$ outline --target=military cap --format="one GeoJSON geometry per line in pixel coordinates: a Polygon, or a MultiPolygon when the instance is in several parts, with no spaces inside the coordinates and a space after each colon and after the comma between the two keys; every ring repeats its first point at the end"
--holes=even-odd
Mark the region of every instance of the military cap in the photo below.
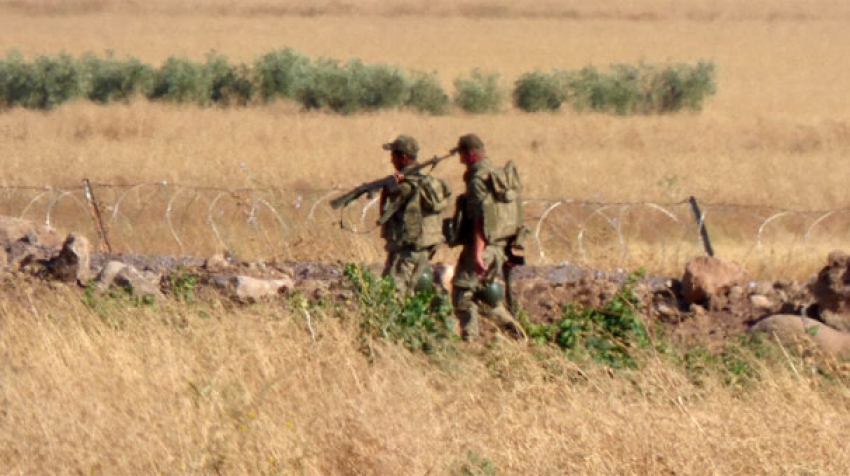
{"type": "Polygon", "coordinates": [[[484,144],[482,140],[475,134],[467,134],[459,138],[457,147],[461,150],[480,150],[484,149],[484,144]]]}
{"type": "Polygon", "coordinates": [[[419,148],[417,140],[411,136],[401,134],[394,141],[383,144],[383,149],[385,150],[401,152],[414,159],[418,154],[419,148]]]}

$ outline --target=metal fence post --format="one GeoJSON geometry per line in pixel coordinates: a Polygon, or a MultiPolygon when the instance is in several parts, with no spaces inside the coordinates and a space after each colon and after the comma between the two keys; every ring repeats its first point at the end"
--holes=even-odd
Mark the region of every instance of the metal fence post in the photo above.
{"type": "Polygon", "coordinates": [[[99,237],[102,245],[104,245],[110,254],[113,252],[111,245],[109,241],[107,232],[100,213],[99,206],[94,196],[92,188],[89,179],[83,179],[83,183],[85,192],[85,197],[87,201],[98,232],[99,237]]]}
{"type": "Polygon", "coordinates": [[[698,225],[701,239],[706,253],[710,256],[714,257],[714,252],[710,242],[709,234],[705,226],[704,216],[700,210],[696,200],[694,196],[690,196],[688,200],[698,225]]]}

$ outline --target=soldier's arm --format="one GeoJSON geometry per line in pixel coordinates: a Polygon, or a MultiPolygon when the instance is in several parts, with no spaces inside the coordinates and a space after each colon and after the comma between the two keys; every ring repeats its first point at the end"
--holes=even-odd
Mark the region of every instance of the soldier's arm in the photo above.
{"type": "Polygon", "coordinates": [[[486,247],[487,243],[484,233],[483,212],[483,203],[489,192],[484,177],[474,177],[470,184],[470,203],[469,208],[473,222],[473,247],[476,266],[476,272],[480,278],[487,272],[487,265],[483,259],[483,252],[486,247]]]}

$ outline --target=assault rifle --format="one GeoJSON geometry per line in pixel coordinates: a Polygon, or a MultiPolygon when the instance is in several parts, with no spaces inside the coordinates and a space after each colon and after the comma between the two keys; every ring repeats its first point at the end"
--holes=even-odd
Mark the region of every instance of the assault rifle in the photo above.
{"type": "MultiPolygon", "coordinates": [[[[333,209],[337,209],[346,206],[364,194],[372,194],[384,188],[390,187],[396,184],[396,179],[395,175],[390,175],[374,181],[361,184],[350,191],[332,200],[330,203],[333,209]]],[[[442,161],[456,154],[458,148],[452,148],[448,154],[441,157],[436,156],[426,161],[422,162],[410,167],[406,170],[407,174],[412,174],[429,167],[433,168],[442,161]]]]}

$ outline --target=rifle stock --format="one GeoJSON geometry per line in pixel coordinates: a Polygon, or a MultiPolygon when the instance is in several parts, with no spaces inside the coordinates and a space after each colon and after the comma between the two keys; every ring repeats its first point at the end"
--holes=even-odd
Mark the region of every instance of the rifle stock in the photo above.
{"type": "MultiPolygon", "coordinates": [[[[364,194],[370,194],[382,189],[390,186],[396,183],[395,175],[390,175],[383,178],[373,181],[361,184],[350,191],[330,201],[332,208],[337,209],[346,206],[364,194]]],[[[428,167],[434,167],[440,162],[452,156],[457,153],[457,148],[452,148],[448,154],[441,157],[436,156],[424,162],[419,163],[407,170],[407,173],[412,174],[428,167]]]]}

